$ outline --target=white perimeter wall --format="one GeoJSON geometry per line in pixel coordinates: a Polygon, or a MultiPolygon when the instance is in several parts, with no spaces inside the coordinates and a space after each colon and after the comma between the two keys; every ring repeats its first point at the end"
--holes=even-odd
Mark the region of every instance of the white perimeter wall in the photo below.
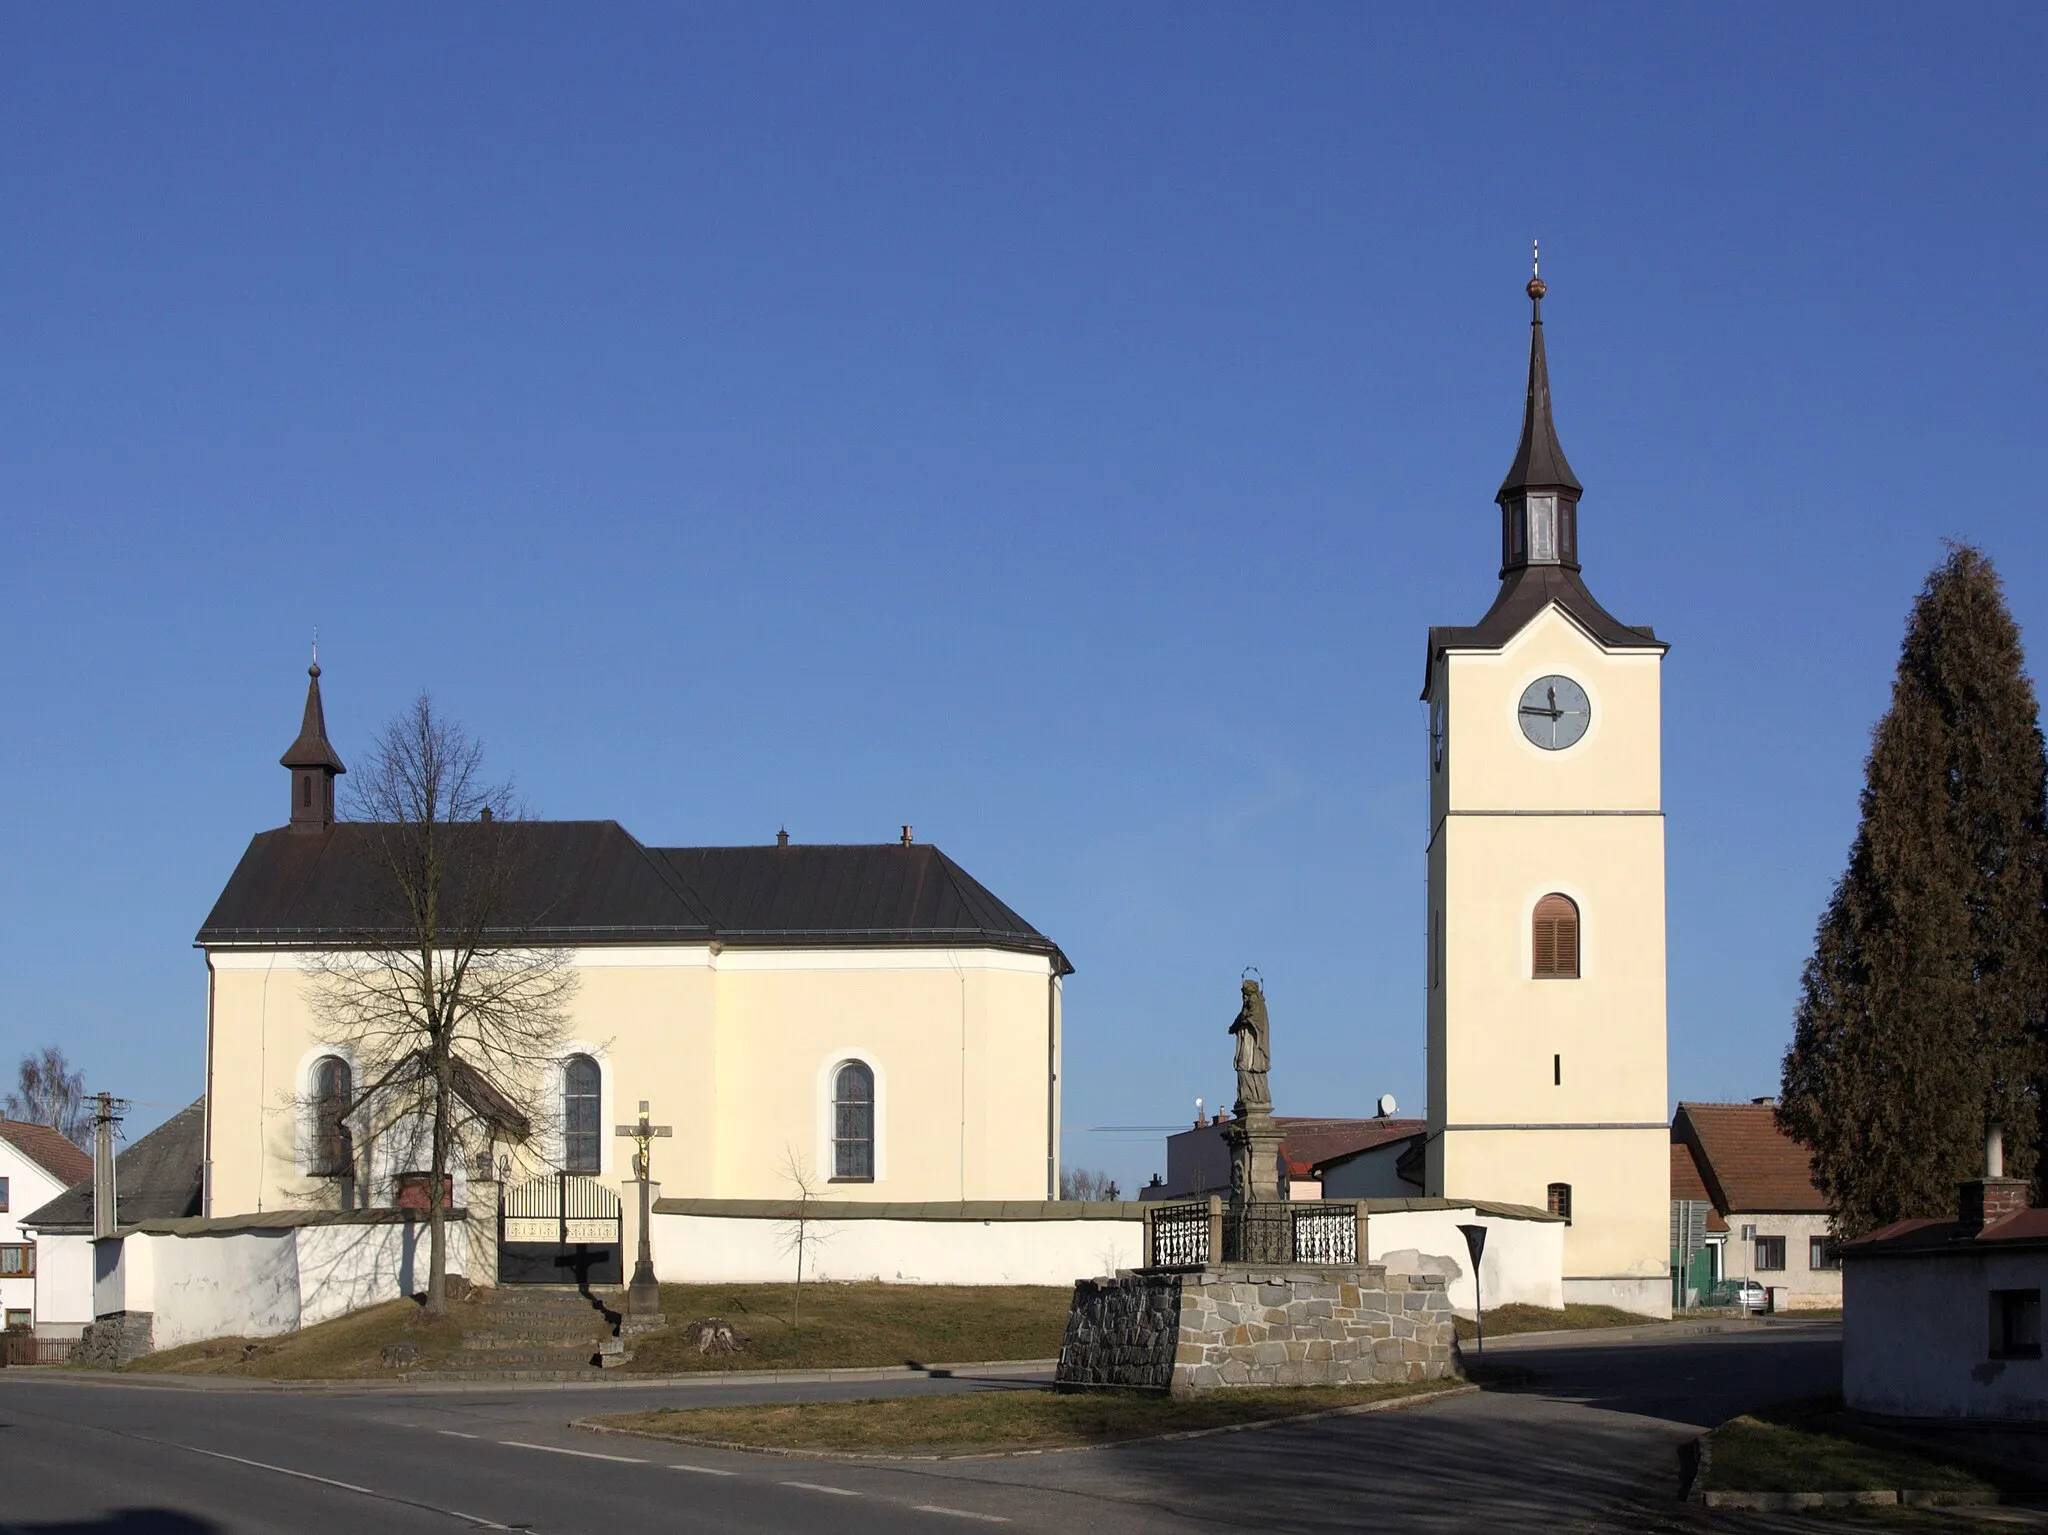
{"type": "MultiPolygon", "coordinates": [[[[812,1222],[804,1274],[822,1281],[877,1280],[894,1283],[1063,1285],[1142,1263],[1143,1220],[966,1220],[859,1219],[812,1222]]],[[[1372,1214],[1368,1226],[1369,1261],[1403,1272],[1441,1273],[1449,1278],[1453,1307],[1471,1314],[1473,1286],[1460,1222],[1484,1225],[1489,1233],[1481,1278],[1487,1306],[1513,1301],[1553,1308],[1562,1307],[1563,1224],[1455,1210],[1372,1214]]],[[[652,1223],[656,1270],[663,1280],[680,1283],[783,1283],[795,1278],[794,1222],[766,1218],[656,1214],[652,1223]]]]}
{"type": "Polygon", "coordinates": [[[1448,1280],[1448,1293],[1454,1310],[1468,1317],[1474,1315],[1475,1297],[1468,1249],[1459,1225],[1478,1224],[1488,1231],[1479,1278],[1480,1298],[1487,1308],[1513,1302],[1555,1309],[1563,1308],[1564,1222],[1531,1220],[1456,1209],[1375,1213],[1368,1218],[1368,1259],[1395,1271],[1443,1274],[1448,1280]]]}
{"type": "MultiPolygon", "coordinates": [[[[138,1232],[93,1244],[95,1315],[127,1310],[153,1313],[153,1344],[160,1350],[217,1337],[267,1337],[330,1319],[362,1307],[407,1296],[425,1288],[428,1235],[423,1221],[373,1224],[342,1224],[190,1235],[138,1232]]],[[[461,1274],[467,1265],[467,1231],[464,1223],[450,1222],[447,1272],[461,1274]]]]}
{"type": "Polygon", "coordinates": [[[2048,1289],[2048,1253],[2028,1253],[1886,1258],[1849,1257],[1844,1274],[1843,1387],[1846,1404],[1854,1410],[1894,1416],[2048,1421],[2048,1359],[1991,1359],[1991,1291],[1995,1289],[2048,1289]]]}
{"type": "Polygon", "coordinates": [[[84,1235],[39,1235],[37,1242],[37,1331],[49,1330],[60,1336],[74,1333],[94,1319],[94,1277],[92,1239],[84,1235]]]}
{"type": "MultiPolygon", "coordinates": [[[[927,1220],[861,1219],[809,1222],[816,1241],[805,1257],[805,1277],[828,1281],[878,1280],[901,1283],[1061,1285],[1135,1266],[1142,1261],[1143,1220],[927,1220]]],[[[655,1265],[662,1280],[681,1283],[787,1283],[796,1276],[792,1223],[768,1218],[655,1214],[652,1222],[655,1265]]]]}

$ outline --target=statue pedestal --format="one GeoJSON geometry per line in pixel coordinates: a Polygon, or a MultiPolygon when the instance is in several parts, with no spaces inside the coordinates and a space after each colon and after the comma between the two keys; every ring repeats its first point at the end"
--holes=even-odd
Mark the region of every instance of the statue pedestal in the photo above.
{"type": "Polygon", "coordinates": [[[1392,1274],[1383,1266],[1262,1265],[1226,1263],[1181,1270],[1143,1269],[1077,1282],[1055,1378],[1059,1389],[1102,1387],[1166,1390],[1178,1396],[1218,1389],[1355,1384],[1454,1379],[1461,1373],[1451,1308],[1443,1276],[1392,1274]]]}

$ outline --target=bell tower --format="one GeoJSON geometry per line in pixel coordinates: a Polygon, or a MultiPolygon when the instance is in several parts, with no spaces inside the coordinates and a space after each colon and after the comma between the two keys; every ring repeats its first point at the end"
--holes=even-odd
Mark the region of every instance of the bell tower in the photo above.
{"type": "Polygon", "coordinates": [[[1531,276],[1531,344],[1521,441],[1496,498],[1501,516],[1500,588],[1477,625],[1431,629],[1424,692],[1430,728],[1427,965],[1429,1099],[1425,1184],[1428,1195],[1533,1205],[1564,1217],[1564,1299],[1669,1314],[1669,1168],[1666,1069],[1664,830],[1661,805],[1661,663],[1666,647],[1649,628],[1621,624],[1594,599],[1582,577],[1578,511],[1583,488],[1563,454],[1553,420],[1541,304],[1547,288],[1531,276]]]}
{"type": "Polygon", "coordinates": [[[291,808],[289,826],[293,832],[326,832],[335,822],[335,778],[347,770],[327,737],[319,680],[322,673],[316,655],[308,670],[309,682],[300,733],[279,761],[291,772],[291,808]]]}

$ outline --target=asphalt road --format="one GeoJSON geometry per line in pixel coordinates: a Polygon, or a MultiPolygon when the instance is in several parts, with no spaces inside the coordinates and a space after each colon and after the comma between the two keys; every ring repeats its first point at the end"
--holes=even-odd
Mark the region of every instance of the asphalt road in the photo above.
{"type": "Polygon", "coordinates": [[[255,1532],[527,1530],[569,1532],[948,1532],[997,1527],[1071,1535],[1206,1531],[1645,1530],[1672,1503],[1678,1442],[1749,1406],[1833,1390],[1840,1370],[1837,1329],[1818,1327],[1654,1342],[1522,1348],[1498,1356],[1536,1373],[1530,1383],[1389,1412],[1189,1440],[1062,1454],[926,1463],[856,1463],[691,1450],[568,1428],[581,1414],[706,1401],[829,1399],[909,1392],[1037,1389],[1019,1380],[936,1380],[542,1391],[506,1389],[292,1392],[146,1385],[24,1370],[0,1373],[0,1532],[202,1535],[255,1532]]]}

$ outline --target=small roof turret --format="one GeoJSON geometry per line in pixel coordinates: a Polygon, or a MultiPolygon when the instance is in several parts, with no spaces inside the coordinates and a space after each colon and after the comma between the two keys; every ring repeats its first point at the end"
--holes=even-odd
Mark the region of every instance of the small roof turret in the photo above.
{"type": "Polygon", "coordinates": [[[1532,335],[1523,427],[1516,455],[1495,499],[1504,503],[1528,490],[1556,490],[1579,496],[1583,488],[1571,469],[1559,442],[1553,421],[1541,306],[1547,287],[1538,276],[1532,276],[1525,290],[1532,302],[1532,335]]]}
{"type": "Polygon", "coordinates": [[[301,729],[298,736],[280,759],[280,764],[289,768],[325,768],[338,775],[347,770],[327,737],[319,681],[321,669],[316,659],[308,668],[309,682],[301,729]]]}
{"type": "Polygon", "coordinates": [[[279,761],[290,771],[292,780],[290,825],[293,831],[324,832],[333,826],[335,819],[334,779],[347,770],[327,737],[319,680],[321,675],[316,652],[308,671],[309,683],[300,732],[279,761]]]}

